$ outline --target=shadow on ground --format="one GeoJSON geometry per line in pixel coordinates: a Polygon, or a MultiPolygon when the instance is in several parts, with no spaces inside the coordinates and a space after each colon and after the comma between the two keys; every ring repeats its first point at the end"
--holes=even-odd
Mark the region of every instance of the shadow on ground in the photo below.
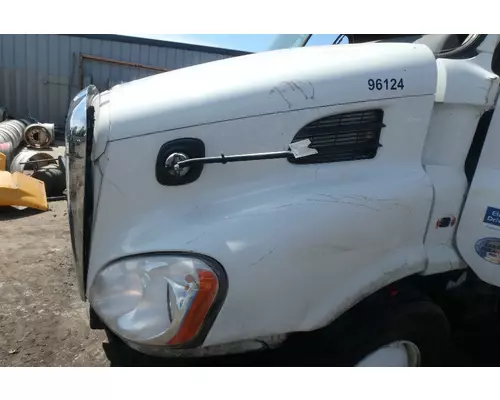
{"type": "Polygon", "coordinates": [[[255,367],[262,366],[279,366],[272,357],[260,354],[241,356],[243,355],[205,358],[177,359],[169,359],[147,356],[139,353],[122,344],[116,343],[103,343],[103,349],[112,367],[189,367],[198,366],[196,367],[239,366],[255,367]]]}
{"type": "Polygon", "coordinates": [[[0,206],[0,221],[6,221],[15,220],[21,218],[25,218],[33,215],[40,214],[42,211],[37,210],[29,208],[21,209],[17,209],[13,207],[4,206],[0,206]]]}
{"type": "MultiPolygon", "coordinates": [[[[443,362],[443,366],[450,367],[495,367],[500,366],[500,322],[498,318],[492,317],[486,317],[458,327],[454,332],[449,348],[446,352],[443,362]]],[[[111,366],[123,367],[134,366],[165,367],[210,366],[246,366],[250,367],[269,366],[300,366],[300,360],[293,361],[293,357],[288,356],[286,362],[276,358],[272,354],[266,355],[258,354],[243,356],[220,357],[208,359],[166,359],[147,356],[137,352],[120,343],[104,343],[103,347],[111,366]]]]}
{"type": "Polygon", "coordinates": [[[452,342],[445,359],[444,366],[481,367],[496,367],[500,366],[500,322],[498,317],[490,316],[475,321],[459,327],[455,331],[452,342]]]}

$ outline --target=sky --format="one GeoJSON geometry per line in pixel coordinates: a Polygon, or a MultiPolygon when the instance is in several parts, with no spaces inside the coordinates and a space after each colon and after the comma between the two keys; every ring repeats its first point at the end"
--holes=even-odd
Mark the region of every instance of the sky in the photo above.
{"type": "MultiPolygon", "coordinates": [[[[279,34],[185,34],[181,35],[165,34],[136,34],[135,36],[160,40],[194,44],[244,51],[251,52],[256,52],[268,50],[279,34]]],[[[337,34],[315,34],[310,40],[310,44],[314,44],[318,45],[325,44],[332,44],[333,40],[337,37],[337,34]]]]}
{"type": "Polygon", "coordinates": [[[195,44],[230,49],[252,52],[264,51],[270,47],[277,35],[275,34],[187,34],[183,35],[161,34],[138,34],[133,36],[143,37],[147,38],[177,42],[195,44]]]}

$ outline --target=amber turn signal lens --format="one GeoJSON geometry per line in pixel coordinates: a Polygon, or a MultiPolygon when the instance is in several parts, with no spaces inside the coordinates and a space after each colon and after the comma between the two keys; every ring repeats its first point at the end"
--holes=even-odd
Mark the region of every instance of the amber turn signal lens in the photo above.
{"type": "Polygon", "coordinates": [[[190,308],[183,320],[180,328],[176,335],[169,341],[170,345],[182,344],[188,342],[197,335],[215,299],[218,289],[218,282],[217,278],[213,272],[206,270],[198,270],[199,280],[199,287],[198,292],[192,303],[190,308]]]}

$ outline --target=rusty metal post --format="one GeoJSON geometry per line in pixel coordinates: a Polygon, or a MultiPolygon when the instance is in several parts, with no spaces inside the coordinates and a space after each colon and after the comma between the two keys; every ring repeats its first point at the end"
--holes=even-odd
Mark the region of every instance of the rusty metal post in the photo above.
{"type": "Polygon", "coordinates": [[[168,72],[169,70],[164,68],[145,65],[143,64],[129,62],[96,56],[84,54],[79,54],[79,81],[80,89],[83,89],[84,75],[83,64],[85,60],[105,63],[124,66],[143,69],[159,72],[168,72]]]}

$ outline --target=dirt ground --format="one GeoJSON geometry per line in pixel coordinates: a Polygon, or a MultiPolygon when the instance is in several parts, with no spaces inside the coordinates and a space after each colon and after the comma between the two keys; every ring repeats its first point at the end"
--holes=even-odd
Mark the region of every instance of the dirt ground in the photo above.
{"type": "Polygon", "coordinates": [[[49,203],[51,210],[47,212],[39,212],[28,210],[21,211],[11,208],[0,209],[0,366],[104,366],[109,364],[102,347],[105,336],[102,332],[89,330],[85,305],[79,298],[71,259],[70,242],[65,201],[49,203]]]}
{"type": "MultiPolygon", "coordinates": [[[[89,328],[85,304],[79,298],[72,262],[65,200],[50,203],[50,212],[40,212],[29,210],[19,211],[12,208],[0,208],[0,366],[134,366],[213,365],[263,365],[262,360],[256,362],[250,359],[232,358],[230,363],[209,361],[172,362],[139,355],[135,352],[109,345],[103,331],[94,331],[89,328]]],[[[496,319],[490,319],[465,327],[455,333],[445,365],[454,366],[498,366],[500,358],[500,325],[496,319]]]]}

